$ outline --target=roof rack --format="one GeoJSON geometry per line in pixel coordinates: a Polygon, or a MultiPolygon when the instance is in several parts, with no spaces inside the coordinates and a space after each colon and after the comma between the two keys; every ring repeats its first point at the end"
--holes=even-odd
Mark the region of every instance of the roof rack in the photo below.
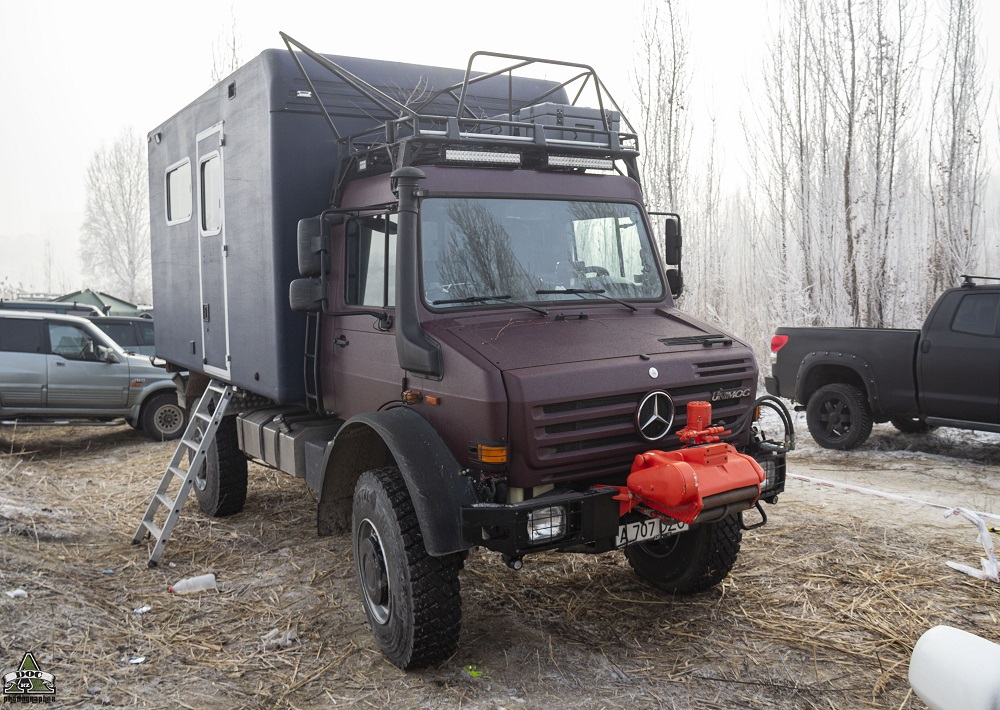
{"type": "Polygon", "coordinates": [[[353,177],[393,170],[404,166],[435,164],[465,165],[471,164],[565,171],[613,170],[639,181],[637,134],[593,69],[588,65],[509,54],[477,51],[470,57],[463,80],[405,104],[281,32],[281,36],[337,140],[340,152],[330,204],[339,206],[344,184],[353,177]],[[347,136],[341,135],[295,48],[364,97],[385,114],[369,129],[347,136]],[[536,64],[577,70],[571,78],[561,82],[535,82],[546,87],[542,92],[527,99],[514,96],[514,72],[536,64]],[[482,83],[505,76],[507,80],[507,112],[489,117],[470,103],[473,89],[482,83]],[[473,73],[473,65],[480,57],[506,60],[511,63],[492,72],[473,73]],[[577,104],[588,87],[596,94],[597,108],[577,104]],[[548,99],[568,96],[574,91],[570,104],[544,101],[548,99]],[[442,114],[442,109],[454,106],[454,113],[442,114]],[[618,130],[623,122],[626,131],[618,130]]]}
{"type": "Polygon", "coordinates": [[[971,288],[977,286],[973,279],[984,280],[1000,281],[1000,277],[984,276],[980,276],[963,274],[958,277],[963,280],[961,284],[961,288],[971,288]]]}

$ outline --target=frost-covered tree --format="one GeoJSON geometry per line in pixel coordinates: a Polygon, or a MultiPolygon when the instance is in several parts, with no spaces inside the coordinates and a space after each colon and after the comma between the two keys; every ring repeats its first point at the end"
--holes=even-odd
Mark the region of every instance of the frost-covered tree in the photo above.
{"type": "Polygon", "coordinates": [[[932,246],[929,264],[931,286],[930,299],[945,287],[956,285],[959,274],[973,272],[982,259],[984,230],[983,198],[988,176],[983,140],[983,128],[990,97],[985,88],[978,39],[978,10],[975,0],[946,0],[946,30],[940,41],[943,50],[938,66],[932,104],[929,158],[929,182],[932,201],[932,246]]]}
{"type": "Polygon", "coordinates": [[[211,82],[213,86],[228,76],[241,66],[243,62],[242,55],[242,41],[237,29],[235,9],[231,6],[230,10],[231,18],[231,25],[224,33],[220,33],[212,48],[213,56],[213,62],[211,72],[211,82]]]}
{"type": "Polygon", "coordinates": [[[886,326],[898,274],[893,269],[904,225],[901,195],[913,199],[917,186],[913,172],[907,169],[915,129],[912,119],[917,77],[914,67],[919,56],[921,32],[914,20],[919,14],[916,0],[839,0],[827,3],[794,0],[782,6],[786,11],[769,49],[765,107],[758,118],[765,139],[755,152],[755,163],[767,169],[758,182],[777,242],[776,249],[792,278],[799,280],[787,302],[800,323],[886,326]]]}
{"type": "Polygon", "coordinates": [[[109,148],[102,148],[93,155],[87,171],[85,184],[86,190],[85,219],[81,229],[81,260],[84,276],[95,286],[134,303],[148,303],[151,297],[147,161],[145,144],[127,127],[109,148]]]}
{"type": "Polygon", "coordinates": [[[686,25],[674,0],[663,0],[644,6],[635,78],[638,103],[641,108],[641,134],[644,140],[640,156],[640,169],[648,202],[664,210],[680,210],[683,197],[687,188],[692,126],[688,104],[688,94],[691,78],[688,62],[689,53],[686,41],[686,25]]]}

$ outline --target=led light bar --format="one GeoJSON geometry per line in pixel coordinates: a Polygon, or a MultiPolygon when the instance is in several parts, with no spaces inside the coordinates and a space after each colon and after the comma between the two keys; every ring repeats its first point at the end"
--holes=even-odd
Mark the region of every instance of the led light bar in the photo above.
{"type": "Polygon", "coordinates": [[[575,156],[557,155],[549,155],[547,158],[549,166],[554,167],[590,168],[595,169],[612,170],[614,166],[614,162],[610,159],[592,158],[584,158],[575,156]]]}
{"type": "Polygon", "coordinates": [[[517,153],[463,150],[459,149],[445,149],[445,156],[446,160],[450,160],[480,163],[503,164],[520,165],[521,161],[521,155],[517,153]]]}

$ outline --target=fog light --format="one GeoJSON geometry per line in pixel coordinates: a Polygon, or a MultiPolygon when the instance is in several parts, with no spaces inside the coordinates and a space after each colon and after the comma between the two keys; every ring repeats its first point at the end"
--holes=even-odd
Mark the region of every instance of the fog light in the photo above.
{"type": "Polygon", "coordinates": [[[550,541],[563,537],[566,533],[566,506],[551,506],[528,511],[527,524],[529,538],[532,543],[538,543],[550,541]]]}

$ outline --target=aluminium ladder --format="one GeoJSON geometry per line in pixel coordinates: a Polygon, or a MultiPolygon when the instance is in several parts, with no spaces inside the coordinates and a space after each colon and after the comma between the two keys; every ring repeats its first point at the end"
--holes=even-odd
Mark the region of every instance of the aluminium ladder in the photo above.
{"type": "Polygon", "coordinates": [[[227,409],[233,393],[233,386],[211,380],[191,417],[160,483],[152,498],[132,540],[135,545],[148,536],[156,540],[149,555],[148,566],[155,567],[162,556],[165,546],[180,515],[181,510],[201,468],[206,462],[206,456],[227,409]],[[181,479],[181,486],[174,499],[167,491],[174,478],[181,479]],[[155,521],[156,514],[161,507],[168,511],[161,528],[155,521]],[[190,451],[188,469],[183,468],[184,460],[190,451]]]}

